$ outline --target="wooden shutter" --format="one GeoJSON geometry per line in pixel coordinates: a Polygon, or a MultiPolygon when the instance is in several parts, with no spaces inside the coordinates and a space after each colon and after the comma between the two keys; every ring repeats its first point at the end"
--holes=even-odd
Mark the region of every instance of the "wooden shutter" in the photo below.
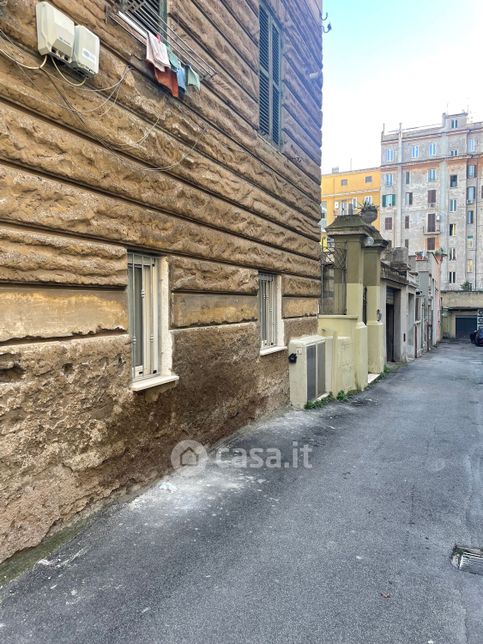
{"type": "Polygon", "coordinates": [[[435,213],[429,213],[428,215],[428,219],[427,232],[435,232],[436,228],[436,217],[435,213]]]}

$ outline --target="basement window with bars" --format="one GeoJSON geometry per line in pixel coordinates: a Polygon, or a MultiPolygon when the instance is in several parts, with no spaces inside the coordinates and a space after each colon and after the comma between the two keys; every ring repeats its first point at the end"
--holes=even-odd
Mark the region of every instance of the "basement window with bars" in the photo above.
{"type": "Polygon", "coordinates": [[[259,109],[259,129],[261,134],[277,146],[281,145],[281,105],[282,101],[281,78],[281,68],[282,46],[281,30],[275,19],[265,5],[261,2],[259,13],[260,38],[259,45],[259,70],[260,86],[259,109]]]}
{"type": "Polygon", "coordinates": [[[283,335],[282,329],[281,292],[281,277],[273,274],[259,273],[259,314],[260,326],[261,348],[262,353],[277,348],[281,348],[283,335]]]}
{"type": "Polygon", "coordinates": [[[179,379],[171,373],[171,337],[169,331],[169,317],[168,313],[169,291],[167,282],[168,268],[166,260],[155,256],[132,252],[128,254],[128,296],[129,330],[131,338],[132,372],[133,389],[139,390],[179,379]]]}

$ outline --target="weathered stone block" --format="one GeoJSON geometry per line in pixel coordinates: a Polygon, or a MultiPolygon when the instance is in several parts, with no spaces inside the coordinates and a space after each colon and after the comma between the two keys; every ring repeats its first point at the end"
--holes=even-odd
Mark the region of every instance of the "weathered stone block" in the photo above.
{"type": "Polygon", "coordinates": [[[82,239],[57,235],[0,224],[0,281],[15,282],[38,282],[76,285],[125,286],[127,281],[127,251],[122,247],[98,243],[82,239]]]}
{"type": "Polygon", "coordinates": [[[228,292],[252,294],[256,294],[258,290],[258,271],[231,266],[224,264],[181,257],[172,257],[170,260],[171,290],[176,291],[214,291],[219,293],[228,292]]]}
{"type": "Polygon", "coordinates": [[[127,304],[125,291],[98,291],[79,289],[60,289],[0,287],[0,342],[12,341],[21,339],[50,338],[93,334],[102,331],[125,331],[127,327],[127,304]]]}
{"type": "Polygon", "coordinates": [[[318,315],[319,303],[318,299],[306,298],[284,297],[282,309],[284,318],[292,318],[310,316],[318,315]]]}
{"type": "Polygon", "coordinates": [[[184,294],[173,294],[172,303],[172,323],[174,327],[204,326],[218,324],[237,323],[255,320],[258,318],[258,302],[256,296],[230,295],[184,294]]]}

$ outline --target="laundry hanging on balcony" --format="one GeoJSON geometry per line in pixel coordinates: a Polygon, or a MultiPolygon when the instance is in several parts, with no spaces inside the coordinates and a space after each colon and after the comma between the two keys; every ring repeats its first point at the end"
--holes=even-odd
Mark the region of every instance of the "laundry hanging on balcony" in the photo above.
{"type": "Polygon", "coordinates": [[[200,91],[201,87],[200,76],[190,65],[186,65],[186,83],[187,87],[192,87],[198,91],[200,91]]]}
{"type": "Polygon", "coordinates": [[[154,34],[148,33],[146,40],[146,60],[156,69],[163,72],[168,68],[170,70],[170,63],[167,46],[157,37],[154,34]]]}

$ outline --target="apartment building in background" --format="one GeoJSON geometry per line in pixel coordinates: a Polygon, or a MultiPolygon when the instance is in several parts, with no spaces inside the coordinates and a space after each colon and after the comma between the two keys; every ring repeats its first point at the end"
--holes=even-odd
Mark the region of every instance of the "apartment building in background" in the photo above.
{"type": "MultiPolygon", "coordinates": [[[[328,226],[339,215],[353,215],[365,201],[379,207],[380,203],[380,168],[371,168],[341,172],[335,167],[331,173],[322,175],[322,218],[328,226]]],[[[379,219],[374,222],[375,227],[379,229],[379,219]]]]}
{"type": "Polygon", "coordinates": [[[443,114],[441,125],[410,128],[381,133],[381,208],[380,213],[381,233],[395,247],[402,246],[407,248],[410,255],[423,255],[429,250],[443,255],[442,274],[442,290],[461,290],[463,283],[473,290],[483,289],[483,254],[478,248],[483,230],[482,216],[483,195],[482,182],[483,122],[471,122],[467,111],[456,114],[443,114]]]}

